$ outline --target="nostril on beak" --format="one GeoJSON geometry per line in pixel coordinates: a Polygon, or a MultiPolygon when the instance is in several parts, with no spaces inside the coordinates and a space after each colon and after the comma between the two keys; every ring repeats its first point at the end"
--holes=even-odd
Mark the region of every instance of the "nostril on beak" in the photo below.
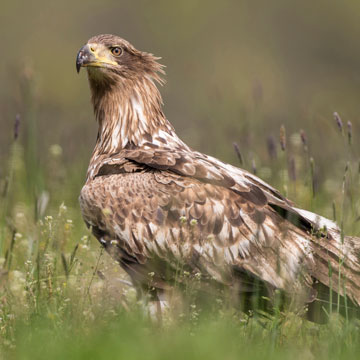
{"type": "Polygon", "coordinates": [[[91,52],[95,52],[95,50],[93,46],[91,46],[90,49],[91,52]]]}

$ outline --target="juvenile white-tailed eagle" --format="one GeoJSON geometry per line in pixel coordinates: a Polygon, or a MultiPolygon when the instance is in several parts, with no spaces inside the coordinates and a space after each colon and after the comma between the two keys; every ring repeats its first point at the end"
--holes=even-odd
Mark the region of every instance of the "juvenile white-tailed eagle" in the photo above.
{"type": "Polygon", "coordinates": [[[88,170],[86,183],[81,191],[80,200],[83,217],[99,241],[127,272],[136,286],[148,288],[149,280],[157,294],[169,288],[179,268],[195,273],[201,273],[204,279],[231,287],[240,294],[252,291],[252,281],[260,281],[269,289],[280,289],[287,293],[304,293],[311,299],[315,282],[331,287],[342,295],[346,294],[355,304],[360,304],[359,238],[345,237],[342,242],[339,228],[331,221],[304,210],[297,209],[275,189],[250,173],[193,150],[179,139],[162,110],[162,98],[154,82],[161,83],[162,66],[153,55],[136,49],[128,42],[114,35],[100,35],[92,38],[79,51],[76,61],[77,71],[86,66],[91,90],[92,102],[98,125],[97,141],[88,170]]]}

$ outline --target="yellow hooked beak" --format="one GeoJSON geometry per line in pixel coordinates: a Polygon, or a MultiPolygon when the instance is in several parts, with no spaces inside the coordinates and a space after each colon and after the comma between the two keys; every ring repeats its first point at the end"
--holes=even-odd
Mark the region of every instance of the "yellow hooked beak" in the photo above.
{"type": "Polygon", "coordinates": [[[106,67],[106,65],[118,65],[118,63],[111,59],[111,54],[108,48],[101,44],[85,44],[79,51],[77,55],[76,62],[76,69],[79,74],[81,67],[106,67]]]}

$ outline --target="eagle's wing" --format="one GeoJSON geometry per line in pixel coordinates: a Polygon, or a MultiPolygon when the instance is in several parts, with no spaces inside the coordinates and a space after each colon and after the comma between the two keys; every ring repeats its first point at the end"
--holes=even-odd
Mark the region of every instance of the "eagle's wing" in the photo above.
{"type": "Polygon", "coordinates": [[[139,165],[145,165],[158,170],[168,170],[180,175],[197,179],[202,182],[221,186],[232,190],[237,193],[241,193],[242,197],[247,199],[252,202],[261,204],[267,202],[292,221],[307,231],[311,231],[315,229],[320,228],[315,220],[304,216],[297,209],[293,207],[291,202],[283,196],[279,191],[252,174],[244,170],[222,162],[217,159],[195,151],[180,150],[176,149],[164,147],[160,149],[138,148],[135,150],[123,150],[120,154],[116,154],[106,160],[106,164],[115,166],[120,163],[124,162],[124,159],[131,160],[134,166],[139,165]]]}
{"type": "Polygon", "coordinates": [[[168,170],[181,175],[198,179],[204,182],[219,185],[237,191],[244,192],[248,192],[255,187],[264,191],[257,192],[259,197],[265,196],[273,201],[277,204],[290,205],[292,203],[282,196],[279,191],[275,189],[252,174],[246,171],[222,162],[217,159],[195,151],[181,150],[164,147],[158,149],[146,148],[146,143],[144,148],[138,148],[134,150],[123,150],[119,153],[111,156],[103,164],[115,165],[124,162],[124,159],[132,160],[134,163],[141,164],[160,170],[168,170]]]}
{"type": "MultiPolygon", "coordinates": [[[[311,276],[325,284],[329,283],[329,262],[333,269],[333,287],[338,285],[337,271],[344,255],[337,239],[332,238],[331,234],[317,233],[309,216],[294,208],[271,187],[239,169],[223,167],[220,161],[200,154],[170,150],[144,150],[124,151],[108,159],[100,166],[98,176],[82,188],[81,203],[85,220],[97,230],[99,239],[117,253],[124,266],[132,276],[141,282],[146,278],[147,270],[157,268],[153,263],[148,267],[142,266],[152,259],[163,259],[165,263],[186,264],[223,282],[230,282],[237,269],[250,273],[275,287],[290,291],[312,282],[311,276]],[[288,215],[295,214],[296,219],[288,215]]],[[[347,268],[342,268],[346,283],[347,293],[353,299],[359,299],[360,289],[353,280],[360,268],[355,259],[349,259],[347,268]]],[[[159,272],[163,271],[163,266],[159,266],[159,272]]]]}
{"type": "MultiPolygon", "coordinates": [[[[154,261],[163,260],[175,269],[181,264],[224,283],[232,283],[238,271],[249,273],[274,287],[290,290],[299,285],[298,280],[303,268],[310,269],[311,256],[307,237],[305,233],[279,215],[269,204],[259,187],[251,186],[243,191],[235,191],[220,184],[222,179],[217,173],[217,181],[205,182],[190,176],[184,176],[168,170],[149,169],[136,172],[114,174],[107,163],[108,175],[102,174],[86,184],[81,193],[80,201],[85,221],[96,229],[95,233],[99,239],[122,263],[132,277],[140,282],[144,282],[150,269],[156,268],[154,261]],[[152,266],[145,266],[150,261],[152,266]]],[[[303,276],[300,281],[310,283],[310,277],[303,276]]],[[[169,275],[162,273],[160,278],[165,277],[169,275]]],[[[165,271],[159,267],[159,272],[165,271]]]]}

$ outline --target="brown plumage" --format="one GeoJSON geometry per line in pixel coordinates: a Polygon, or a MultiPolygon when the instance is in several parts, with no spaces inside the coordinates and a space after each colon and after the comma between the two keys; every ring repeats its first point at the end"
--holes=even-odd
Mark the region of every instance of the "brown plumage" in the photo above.
{"type": "Polygon", "coordinates": [[[269,289],[281,289],[288,293],[305,294],[304,301],[313,301],[315,284],[332,285],[334,290],[347,295],[355,304],[360,304],[360,268],[358,259],[360,243],[359,239],[346,237],[342,243],[339,229],[335,223],[309,212],[296,208],[275,189],[250,173],[193,150],[179,139],[162,111],[162,99],[154,82],[161,83],[162,66],[152,54],[139,51],[126,41],[114,35],[102,35],[91,38],[79,52],[77,59],[77,71],[83,66],[87,68],[95,115],[99,126],[96,144],[89,166],[86,183],[81,192],[80,203],[85,222],[92,227],[95,236],[128,273],[139,288],[147,286],[150,272],[155,274],[152,283],[156,290],[169,288],[179,266],[191,272],[200,272],[205,279],[230,286],[241,294],[252,290],[252,281],[259,280],[269,289]],[[332,269],[332,279],[329,278],[329,265],[332,269]],[[341,282],[338,274],[341,263],[341,282]]]}

